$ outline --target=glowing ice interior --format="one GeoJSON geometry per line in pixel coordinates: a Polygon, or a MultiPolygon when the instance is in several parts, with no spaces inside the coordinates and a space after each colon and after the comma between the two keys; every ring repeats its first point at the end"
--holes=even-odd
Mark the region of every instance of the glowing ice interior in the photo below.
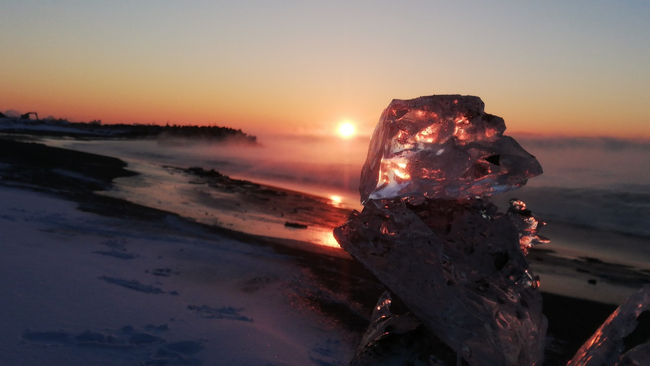
{"type": "Polygon", "coordinates": [[[362,171],[360,189],[362,201],[419,195],[430,198],[454,199],[478,196],[488,196],[493,193],[509,190],[525,184],[528,178],[541,174],[542,170],[536,159],[522,148],[514,139],[503,135],[505,124],[502,118],[484,113],[484,105],[480,98],[473,96],[449,95],[436,95],[406,100],[393,100],[383,113],[373,135],[365,164],[362,171]]]}

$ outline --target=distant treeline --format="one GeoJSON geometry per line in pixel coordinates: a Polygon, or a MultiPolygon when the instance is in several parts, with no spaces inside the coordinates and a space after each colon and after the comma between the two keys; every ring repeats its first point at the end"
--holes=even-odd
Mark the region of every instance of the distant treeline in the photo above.
{"type": "Polygon", "coordinates": [[[0,131],[55,136],[114,138],[150,138],[157,137],[202,139],[213,140],[233,140],[248,143],[256,143],[256,137],[245,133],[240,129],[211,125],[207,126],[187,125],[128,124],[103,124],[99,121],[83,122],[70,122],[64,119],[51,119],[37,120],[25,118],[9,118],[5,116],[1,116],[12,123],[1,127],[0,131]]]}
{"type": "Polygon", "coordinates": [[[233,138],[244,140],[252,143],[256,143],[256,137],[245,133],[240,129],[235,129],[227,127],[217,126],[175,125],[164,125],[124,124],[104,125],[89,123],[70,123],[71,126],[77,128],[90,128],[91,130],[104,129],[108,131],[118,132],[120,137],[132,138],[163,137],[194,138],[219,139],[233,138]]]}

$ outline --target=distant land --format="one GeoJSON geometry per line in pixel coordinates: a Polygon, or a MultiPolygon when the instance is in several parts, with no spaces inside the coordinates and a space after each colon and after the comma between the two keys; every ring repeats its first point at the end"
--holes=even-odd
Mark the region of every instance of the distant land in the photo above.
{"type": "Polygon", "coordinates": [[[203,126],[193,125],[174,125],[138,124],[103,124],[99,121],[81,122],[71,122],[65,119],[53,118],[39,119],[37,114],[33,112],[15,115],[0,113],[0,132],[5,133],[27,134],[41,136],[87,138],[105,138],[126,139],[149,138],[187,138],[214,141],[232,141],[253,144],[257,144],[257,138],[238,129],[214,125],[203,126]]]}

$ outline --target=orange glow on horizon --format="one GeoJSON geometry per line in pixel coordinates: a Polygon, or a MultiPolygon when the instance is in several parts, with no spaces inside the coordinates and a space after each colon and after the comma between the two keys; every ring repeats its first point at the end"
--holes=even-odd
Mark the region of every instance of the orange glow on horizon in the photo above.
{"type": "Polygon", "coordinates": [[[487,112],[505,118],[507,132],[594,137],[650,138],[649,49],[640,47],[635,35],[648,33],[647,7],[620,7],[613,3],[576,18],[573,5],[536,5],[557,15],[557,27],[549,27],[525,7],[473,5],[482,10],[469,14],[457,3],[441,9],[432,3],[415,7],[377,6],[370,9],[360,4],[347,4],[345,12],[325,2],[305,4],[290,11],[278,6],[252,6],[246,2],[215,3],[203,2],[190,5],[164,0],[155,12],[138,2],[113,6],[101,1],[66,5],[53,2],[16,2],[7,9],[0,41],[7,54],[0,69],[0,110],[35,111],[40,115],[77,121],[100,120],[104,123],[214,124],[243,130],[248,133],[310,134],[316,132],[350,138],[371,133],[383,109],[394,99],[409,99],[431,94],[460,94],[481,96],[487,112]],[[355,133],[333,131],[343,115],[354,119],[355,133]],[[441,34],[452,27],[456,31],[431,43],[430,34],[441,34]],[[384,19],[391,19],[395,26],[379,30],[374,27],[384,19]],[[511,19],[520,19],[530,26],[512,28],[511,19]],[[395,48],[386,44],[399,45],[399,53],[410,57],[395,57],[395,48]],[[394,18],[395,8],[410,15],[394,18]],[[493,55],[488,59],[474,57],[479,52],[493,55]],[[460,16],[467,20],[462,28],[456,25],[460,16]],[[501,19],[487,27],[484,19],[501,19]],[[478,32],[486,32],[485,37],[472,37],[478,32]],[[340,26],[330,27],[334,18],[340,26]],[[611,17],[612,10],[623,17],[611,17]],[[192,22],[178,22],[179,16],[192,22]],[[585,21],[574,27],[576,20],[585,21]]]}
{"type": "MultiPolygon", "coordinates": [[[[323,129],[330,113],[324,110],[311,112],[311,118],[303,108],[274,110],[269,109],[253,111],[246,109],[243,103],[233,112],[233,106],[225,106],[213,103],[207,96],[197,96],[193,102],[172,101],[167,98],[158,99],[152,95],[145,98],[147,90],[141,90],[139,98],[132,94],[125,100],[118,100],[115,95],[106,95],[109,91],[82,91],[88,95],[81,97],[64,86],[58,93],[50,94],[35,87],[30,91],[23,86],[12,90],[0,91],[0,112],[15,110],[19,112],[35,111],[43,118],[48,117],[61,118],[76,122],[86,122],[100,119],[104,124],[123,123],[158,124],[175,124],[220,125],[243,130],[248,133],[257,134],[264,132],[309,134],[323,129]],[[323,122],[308,124],[303,121],[315,121],[323,122]],[[321,118],[313,118],[314,114],[319,114],[321,118]]],[[[527,135],[543,137],[608,137],[638,139],[650,139],[650,129],[642,126],[650,126],[650,116],[641,117],[639,111],[628,111],[629,116],[624,118],[603,114],[578,116],[577,112],[589,108],[585,106],[577,110],[556,115],[549,111],[533,114],[523,110],[513,101],[511,110],[508,103],[502,105],[491,103],[489,99],[483,98],[486,103],[486,112],[504,118],[507,128],[505,135],[527,135]],[[612,123],[621,119],[636,123],[612,123]]],[[[341,135],[340,124],[335,134],[342,139],[349,139],[363,131],[364,136],[371,134],[381,112],[391,98],[382,98],[377,101],[375,106],[367,109],[358,128],[353,125],[354,131],[350,136],[348,131],[341,135]]],[[[415,97],[416,93],[404,97],[415,97]]]]}

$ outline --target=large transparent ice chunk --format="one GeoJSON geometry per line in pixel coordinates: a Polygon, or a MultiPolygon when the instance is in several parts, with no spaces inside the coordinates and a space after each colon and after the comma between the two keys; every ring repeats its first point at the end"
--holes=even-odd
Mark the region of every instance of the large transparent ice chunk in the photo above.
{"type": "MultiPolygon", "coordinates": [[[[537,232],[545,224],[530,212],[523,201],[513,200],[507,213],[501,213],[484,198],[494,193],[516,188],[526,183],[528,178],[541,174],[542,170],[536,159],[509,137],[503,135],[505,124],[501,118],[484,113],[484,104],[479,97],[454,95],[436,95],[408,100],[393,100],[383,113],[373,135],[361,176],[360,190],[364,211],[353,213],[345,224],[335,229],[334,234],[340,245],[374,274],[409,309],[409,315],[391,312],[391,298],[386,295],[379,300],[373,320],[352,363],[361,365],[380,364],[384,361],[432,359],[435,350],[445,348],[421,342],[425,349],[399,346],[399,341],[410,337],[418,328],[410,321],[414,315],[428,330],[420,340],[437,339],[455,353],[457,364],[482,365],[538,365],[542,363],[547,322],[543,314],[538,277],[532,274],[524,257],[531,246],[549,242],[537,232]],[[407,326],[405,331],[391,332],[397,325],[407,326]]],[[[449,358],[441,357],[433,364],[449,364],[449,358]]]]}
{"type": "Polygon", "coordinates": [[[502,118],[484,112],[484,104],[479,97],[455,95],[434,95],[407,100],[393,100],[383,113],[372,137],[366,161],[362,170],[360,187],[361,201],[419,195],[429,198],[451,199],[484,196],[518,187],[526,183],[527,179],[542,173],[541,165],[513,139],[503,135],[505,124],[502,118]]]}

